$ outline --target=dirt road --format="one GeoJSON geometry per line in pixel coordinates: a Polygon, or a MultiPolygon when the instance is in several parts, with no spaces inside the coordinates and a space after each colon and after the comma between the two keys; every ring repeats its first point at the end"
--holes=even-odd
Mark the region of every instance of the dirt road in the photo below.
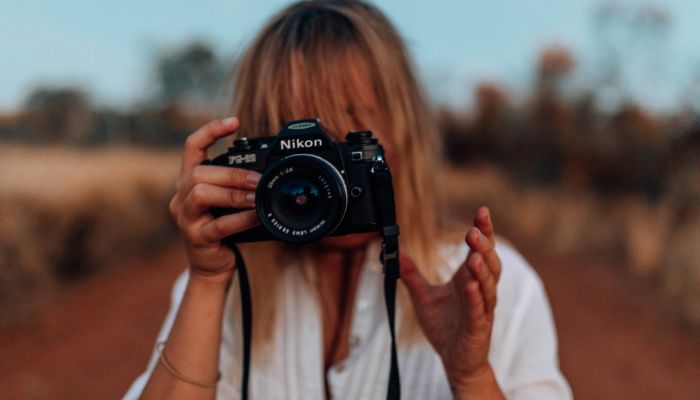
{"type": "MultiPolygon", "coordinates": [[[[176,245],[151,258],[136,261],[66,287],[51,305],[42,310],[35,324],[0,333],[0,399],[118,399],[144,367],[168,304],[170,285],[185,265],[184,252],[176,245]]],[[[619,269],[603,262],[566,260],[542,256],[531,251],[524,251],[526,256],[540,273],[548,290],[559,332],[561,365],[578,399],[700,399],[700,339],[669,322],[663,313],[664,307],[655,303],[642,284],[627,281],[619,269]]]]}

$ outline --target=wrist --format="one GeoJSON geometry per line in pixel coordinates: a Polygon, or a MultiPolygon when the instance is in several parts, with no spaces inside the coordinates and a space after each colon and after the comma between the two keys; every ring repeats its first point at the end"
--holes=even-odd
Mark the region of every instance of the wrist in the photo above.
{"type": "Polygon", "coordinates": [[[467,375],[452,375],[448,374],[449,383],[455,399],[471,399],[475,398],[484,399],[503,399],[504,397],[497,382],[495,375],[490,365],[486,364],[481,368],[474,372],[467,375]]]}
{"type": "Polygon", "coordinates": [[[190,283],[195,286],[205,288],[208,290],[213,290],[226,289],[233,276],[235,269],[228,270],[214,275],[200,273],[199,271],[194,268],[190,267],[189,274],[190,283]]]}

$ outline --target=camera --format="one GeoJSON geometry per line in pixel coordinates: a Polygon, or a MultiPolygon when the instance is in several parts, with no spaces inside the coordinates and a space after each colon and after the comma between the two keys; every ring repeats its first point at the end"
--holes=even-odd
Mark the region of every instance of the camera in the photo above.
{"type": "MultiPolygon", "coordinates": [[[[204,160],[204,164],[246,169],[260,172],[262,176],[256,191],[256,209],[261,225],[227,237],[225,243],[238,243],[276,240],[299,244],[313,242],[324,237],[366,232],[382,232],[380,216],[382,207],[391,207],[393,216],[393,190],[390,179],[378,180],[373,177],[377,168],[388,173],[382,146],[370,131],[354,131],[347,134],[344,142],[334,142],[323,129],[318,118],[289,121],[276,136],[268,136],[236,139],[227,152],[209,160],[204,160]]],[[[234,208],[213,208],[209,211],[216,216],[242,211],[234,208]]]]}

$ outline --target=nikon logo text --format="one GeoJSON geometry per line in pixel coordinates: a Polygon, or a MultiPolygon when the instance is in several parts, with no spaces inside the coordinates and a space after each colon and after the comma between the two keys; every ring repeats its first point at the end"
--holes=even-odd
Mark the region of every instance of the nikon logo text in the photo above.
{"type": "Polygon", "coordinates": [[[280,145],[282,150],[289,149],[301,149],[322,146],[322,139],[308,139],[304,140],[300,139],[289,139],[287,140],[282,140],[280,145]]]}

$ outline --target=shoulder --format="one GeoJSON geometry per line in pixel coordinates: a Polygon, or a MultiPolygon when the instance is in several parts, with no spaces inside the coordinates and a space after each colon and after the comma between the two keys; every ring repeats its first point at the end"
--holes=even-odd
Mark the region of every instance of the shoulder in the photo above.
{"type": "Polygon", "coordinates": [[[501,261],[502,267],[501,277],[499,283],[499,293],[501,305],[508,305],[514,302],[521,304],[522,300],[527,299],[532,300],[524,304],[529,304],[535,298],[542,296],[544,292],[544,286],[539,276],[531,265],[522,255],[522,254],[506,241],[501,239],[496,241],[496,251],[501,261]]]}
{"type": "MultiPolygon", "coordinates": [[[[497,238],[496,249],[502,265],[502,271],[497,290],[498,297],[492,334],[489,361],[506,396],[527,399],[568,399],[572,398],[570,389],[558,366],[556,331],[549,304],[541,279],[533,268],[517,250],[505,240],[497,238]]],[[[463,243],[444,244],[440,250],[447,267],[445,272],[454,273],[465,258],[468,252],[467,246],[463,243]]]]}

